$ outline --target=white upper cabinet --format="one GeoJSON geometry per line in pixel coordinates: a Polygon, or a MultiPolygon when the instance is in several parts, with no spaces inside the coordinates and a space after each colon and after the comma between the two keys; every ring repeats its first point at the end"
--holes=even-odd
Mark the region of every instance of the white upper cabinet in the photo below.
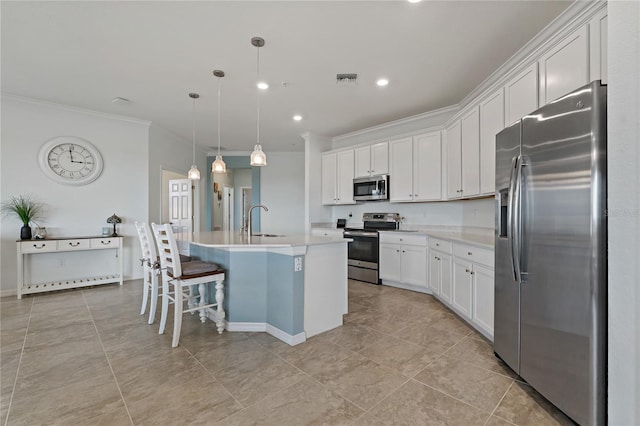
{"type": "Polygon", "coordinates": [[[371,151],[370,146],[363,146],[355,149],[354,153],[355,157],[355,177],[363,177],[370,176],[371,172],[371,167],[370,163],[371,151]]]}
{"type": "Polygon", "coordinates": [[[434,132],[413,137],[413,192],[414,201],[419,201],[440,200],[442,197],[442,151],[441,132],[434,132]]]}
{"type": "Polygon", "coordinates": [[[461,180],[461,140],[460,121],[456,119],[450,126],[445,129],[446,156],[447,194],[447,198],[450,199],[460,198],[462,185],[461,180]]]}
{"type": "Polygon", "coordinates": [[[389,142],[389,176],[389,196],[391,202],[413,201],[413,141],[411,137],[394,140],[389,142]]]}
{"type": "Polygon", "coordinates": [[[389,142],[390,202],[428,201],[440,200],[442,184],[442,150],[441,133],[437,131],[421,135],[394,140],[389,142]]]}
{"type": "Polygon", "coordinates": [[[353,197],[354,157],[354,150],[348,150],[335,153],[323,154],[321,159],[322,175],[322,204],[328,205],[345,204],[355,204],[353,197]]]}
{"type": "Polygon", "coordinates": [[[388,142],[382,142],[371,145],[371,175],[380,175],[389,173],[389,161],[388,142]]]}
{"type": "Polygon", "coordinates": [[[480,190],[481,194],[493,194],[495,191],[495,159],[496,153],[495,146],[496,134],[504,128],[504,101],[503,90],[500,89],[480,104],[480,190]]]}
{"type": "Polygon", "coordinates": [[[461,118],[461,160],[462,182],[462,197],[468,197],[480,194],[480,158],[479,123],[479,109],[475,107],[461,118]]]}
{"type": "Polygon", "coordinates": [[[355,149],[355,177],[363,177],[386,174],[389,172],[389,163],[388,142],[380,142],[372,145],[361,147],[355,149]]]}
{"type": "Polygon", "coordinates": [[[540,73],[540,104],[544,105],[588,83],[589,73],[589,63],[587,26],[585,25],[571,34],[551,49],[539,59],[540,73]]]}
{"type": "Polygon", "coordinates": [[[355,204],[353,197],[354,162],[354,150],[349,150],[347,151],[342,151],[337,153],[337,204],[355,204]]]}
{"type": "Polygon", "coordinates": [[[607,45],[608,41],[608,29],[607,10],[605,7],[593,17],[589,23],[590,45],[590,74],[589,81],[601,79],[603,84],[606,84],[608,79],[607,71],[608,55],[607,45]]]}
{"type": "Polygon", "coordinates": [[[539,106],[538,99],[538,64],[536,62],[510,80],[505,86],[505,126],[509,126],[527,114],[536,110],[539,106]]]}

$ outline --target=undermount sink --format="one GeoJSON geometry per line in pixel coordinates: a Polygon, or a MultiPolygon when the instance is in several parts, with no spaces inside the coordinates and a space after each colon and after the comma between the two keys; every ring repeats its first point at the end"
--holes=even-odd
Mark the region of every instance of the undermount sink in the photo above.
{"type": "Polygon", "coordinates": [[[252,235],[252,236],[267,237],[284,237],[285,235],[274,234],[262,233],[257,233],[252,235]]]}

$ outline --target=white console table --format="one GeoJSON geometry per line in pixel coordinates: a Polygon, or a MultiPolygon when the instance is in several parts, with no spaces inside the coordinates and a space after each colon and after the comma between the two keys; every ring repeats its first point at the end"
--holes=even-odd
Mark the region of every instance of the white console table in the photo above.
{"type": "Polygon", "coordinates": [[[81,237],[17,241],[17,298],[21,299],[21,295],[110,283],[116,283],[123,284],[123,237],[81,237]],[[104,256],[94,256],[98,254],[105,254],[105,250],[113,251],[113,265],[103,261],[104,256]],[[78,252],[78,258],[73,266],[74,261],[70,258],[71,268],[67,264],[67,257],[60,257],[71,252],[78,252]],[[29,269],[25,270],[26,265],[29,269]]]}

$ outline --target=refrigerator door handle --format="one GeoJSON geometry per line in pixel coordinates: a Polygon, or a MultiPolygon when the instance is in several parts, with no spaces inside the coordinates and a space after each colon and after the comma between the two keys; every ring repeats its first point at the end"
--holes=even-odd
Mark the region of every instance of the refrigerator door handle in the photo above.
{"type": "Polygon", "coordinates": [[[514,255],[515,251],[514,230],[514,211],[515,207],[514,202],[516,181],[515,172],[518,168],[519,156],[517,157],[513,157],[511,170],[510,174],[508,194],[507,217],[507,223],[508,241],[511,257],[511,263],[514,280],[519,282],[518,275],[516,268],[516,261],[514,255]]]}
{"type": "Polygon", "coordinates": [[[521,256],[521,236],[522,208],[521,191],[523,159],[521,155],[519,155],[516,164],[516,173],[514,186],[513,215],[512,256],[514,264],[515,278],[518,283],[522,283],[521,256]]]}

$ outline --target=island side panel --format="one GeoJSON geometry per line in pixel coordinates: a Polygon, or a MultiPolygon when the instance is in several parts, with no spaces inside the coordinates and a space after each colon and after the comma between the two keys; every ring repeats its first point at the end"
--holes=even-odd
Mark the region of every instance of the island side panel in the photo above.
{"type": "MultiPolygon", "coordinates": [[[[224,308],[226,313],[230,331],[264,331],[264,325],[267,321],[266,314],[266,294],[267,290],[266,273],[266,257],[264,252],[251,252],[231,251],[225,248],[203,247],[191,244],[192,257],[202,260],[216,263],[225,269],[224,291],[225,295],[224,308]]],[[[209,296],[212,301],[216,293],[212,290],[214,286],[209,285],[209,296]]]]}
{"type": "Polygon", "coordinates": [[[304,328],[307,338],[343,325],[343,315],[348,312],[347,242],[341,242],[335,244],[309,245],[305,258],[306,264],[304,268],[304,328]]]}
{"type": "Polygon", "coordinates": [[[295,259],[299,258],[304,266],[304,255],[288,255],[268,252],[267,257],[267,322],[269,326],[274,327],[292,337],[304,332],[304,270],[295,271],[295,259]]]}

